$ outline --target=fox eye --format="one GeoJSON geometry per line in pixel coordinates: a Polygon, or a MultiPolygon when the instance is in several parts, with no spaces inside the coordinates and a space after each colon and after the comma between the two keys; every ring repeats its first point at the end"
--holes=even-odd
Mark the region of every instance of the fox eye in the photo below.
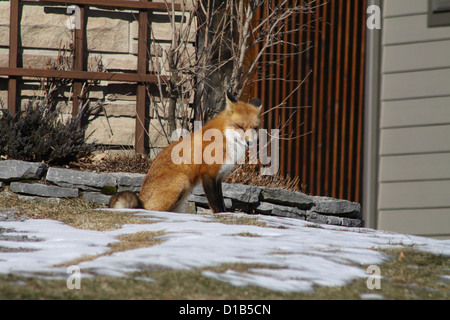
{"type": "Polygon", "coordinates": [[[241,130],[245,131],[243,127],[239,125],[235,125],[236,128],[241,130]]]}

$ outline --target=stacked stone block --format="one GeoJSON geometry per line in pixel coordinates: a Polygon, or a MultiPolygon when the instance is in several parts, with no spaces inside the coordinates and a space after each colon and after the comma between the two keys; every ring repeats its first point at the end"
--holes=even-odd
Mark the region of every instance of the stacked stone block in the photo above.
{"type": "MultiPolygon", "coordinates": [[[[60,168],[48,168],[44,163],[34,163],[12,160],[0,161],[0,189],[8,185],[10,191],[23,195],[56,198],[76,198],[80,197],[87,201],[105,205],[109,202],[112,193],[123,191],[139,192],[145,175],[133,173],[96,173],[60,168]]],[[[237,211],[252,214],[259,214],[300,219],[322,224],[328,224],[352,227],[363,227],[360,204],[353,202],[326,197],[312,196],[297,192],[276,188],[224,183],[222,187],[227,211],[233,212],[237,211]]],[[[209,211],[208,202],[201,185],[197,185],[188,199],[193,212],[201,213],[209,211]]]]}

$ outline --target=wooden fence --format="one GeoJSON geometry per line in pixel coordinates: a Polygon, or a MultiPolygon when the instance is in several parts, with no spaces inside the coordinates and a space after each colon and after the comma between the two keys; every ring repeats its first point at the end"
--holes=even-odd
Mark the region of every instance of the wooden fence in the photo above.
{"type": "MultiPolygon", "coordinates": [[[[144,153],[147,145],[146,141],[148,137],[145,133],[147,94],[146,87],[157,82],[157,76],[148,72],[149,50],[148,40],[149,36],[149,11],[157,11],[166,12],[172,8],[165,3],[152,2],[145,0],[135,1],[74,0],[10,0],[9,55],[9,67],[0,67],[0,76],[8,76],[8,108],[14,115],[17,111],[20,94],[18,87],[22,77],[51,78],[70,79],[74,80],[72,95],[72,115],[76,116],[80,107],[83,82],[87,80],[101,80],[137,83],[136,100],[136,114],[135,147],[138,152],[144,153]],[[65,5],[65,6],[76,5],[80,8],[79,15],[80,24],[78,29],[75,29],[75,38],[73,52],[74,58],[73,71],[22,68],[19,64],[19,47],[21,6],[28,4],[65,5]],[[138,18],[139,22],[137,58],[137,69],[135,73],[121,73],[91,72],[87,71],[86,25],[87,19],[86,10],[89,6],[139,10],[138,18]]],[[[181,10],[180,4],[175,4],[174,10],[181,10]]]]}
{"type": "MultiPolygon", "coordinates": [[[[273,66],[263,69],[262,73],[267,79],[253,88],[252,96],[261,97],[264,106],[276,106],[289,96],[299,83],[304,80],[303,85],[286,100],[286,108],[279,108],[267,114],[264,119],[264,128],[278,128],[288,123],[285,129],[281,131],[281,136],[287,138],[293,135],[295,139],[280,140],[280,170],[282,174],[300,178],[308,193],[343,198],[355,201],[361,201],[361,185],[362,163],[364,81],[366,20],[367,1],[330,0],[317,2],[321,4],[313,13],[299,15],[297,20],[286,26],[287,30],[294,30],[299,26],[307,25],[305,29],[284,35],[283,40],[300,45],[298,51],[310,46],[305,52],[285,59],[282,66],[273,66]],[[297,109],[290,107],[303,107],[297,109]]],[[[269,61],[277,61],[288,55],[287,46],[279,45],[271,50],[265,58],[269,61]]]]}

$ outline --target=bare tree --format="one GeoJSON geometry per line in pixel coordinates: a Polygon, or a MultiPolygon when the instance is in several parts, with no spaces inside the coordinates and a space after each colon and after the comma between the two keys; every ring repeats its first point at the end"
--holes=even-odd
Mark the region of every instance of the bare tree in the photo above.
{"type": "MultiPolygon", "coordinates": [[[[298,15],[311,12],[319,5],[317,0],[304,1],[288,0],[232,0],[224,2],[212,0],[202,0],[216,11],[207,10],[206,17],[211,12],[210,24],[205,26],[213,31],[211,35],[205,34],[214,41],[205,49],[211,52],[213,59],[207,59],[202,62],[207,63],[213,63],[202,67],[208,71],[208,76],[202,79],[204,85],[208,88],[215,100],[211,103],[196,105],[196,109],[203,110],[204,114],[215,113],[223,107],[225,92],[230,89],[238,98],[242,96],[244,89],[255,82],[263,80],[266,75],[261,74],[263,69],[267,69],[270,64],[281,64],[292,55],[299,55],[305,50],[301,45],[283,40],[285,35],[309,27],[306,25],[294,24],[298,15]],[[290,47],[285,51],[290,53],[275,61],[262,58],[267,54],[268,50],[275,46],[285,46],[290,47]],[[291,26],[295,25],[295,29],[288,29],[287,25],[291,26]],[[216,2],[222,3],[218,8],[216,2]]],[[[303,82],[300,80],[297,89],[303,82]]],[[[208,100],[208,95],[204,99],[208,100]]]]}
{"type": "MultiPolygon", "coordinates": [[[[172,9],[175,0],[166,0],[172,30],[172,39],[168,47],[164,47],[152,33],[152,47],[153,57],[151,64],[153,71],[159,76],[158,95],[151,94],[154,114],[163,126],[163,119],[167,119],[167,127],[161,129],[167,138],[177,127],[188,128],[191,119],[206,121],[220,111],[224,106],[226,90],[230,90],[239,98],[246,87],[263,79],[262,70],[271,64],[283,64],[284,57],[274,62],[263,58],[270,48],[278,45],[289,46],[290,55],[300,54],[305,50],[304,46],[283,40],[287,33],[295,32],[308,26],[298,24],[294,30],[286,28],[294,22],[299,14],[309,13],[320,5],[316,0],[305,0],[301,1],[291,0],[231,0],[227,1],[211,0],[183,0],[181,12],[176,12],[172,9]],[[193,105],[194,111],[189,107],[193,105]]],[[[272,107],[282,107],[284,103],[272,107]]],[[[297,89],[302,84],[300,79],[297,89]]]]}

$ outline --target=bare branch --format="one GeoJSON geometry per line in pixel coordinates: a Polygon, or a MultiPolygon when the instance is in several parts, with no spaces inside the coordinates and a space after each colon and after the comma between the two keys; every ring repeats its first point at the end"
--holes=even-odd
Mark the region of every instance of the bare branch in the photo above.
{"type": "MultiPolygon", "coordinates": [[[[226,90],[230,88],[239,97],[247,86],[268,79],[274,80],[275,76],[266,71],[271,67],[284,67],[287,60],[302,53],[311,48],[311,43],[297,44],[289,40],[290,34],[309,28],[307,24],[299,24],[293,29],[288,29],[286,25],[292,25],[298,15],[311,12],[323,4],[323,1],[313,0],[294,1],[288,0],[273,1],[269,0],[232,0],[228,1],[190,0],[181,1],[181,11],[174,11],[174,0],[164,0],[169,18],[172,38],[164,45],[156,40],[153,30],[151,32],[151,51],[158,54],[153,55],[150,61],[151,69],[159,79],[156,85],[158,97],[153,97],[149,92],[154,110],[153,116],[157,118],[168,141],[171,131],[180,126],[186,129],[191,120],[189,112],[195,112],[195,120],[205,120],[219,110],[223,105],[226,90]],[[287,50],[275,59],[269,54],[274,46],[287,46],[287,50]],[[187,10],[186,1],[192,1],[192,5],[187,10]],[[163,76],[168,75],[168,81],[164,83],[163,76]],[[167,127],[164,120],[168,120],[167,127]]],[[[288,106],[287,103],[292,96],[304,83],[305,79],[294,80],[294,89],[281,103],[263,112],[266,114],[276,109],[297,109],[301,106],[288,106]]]]}

